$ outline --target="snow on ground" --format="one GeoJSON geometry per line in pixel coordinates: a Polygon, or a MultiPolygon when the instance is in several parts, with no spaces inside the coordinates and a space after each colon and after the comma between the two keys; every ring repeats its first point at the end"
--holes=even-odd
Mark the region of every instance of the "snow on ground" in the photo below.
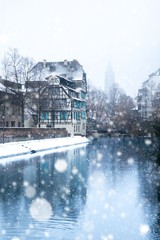
{"type": "Polygon", "coordinates": [[[72,137],[60,138],[51,139],[35,140],[16,142],[12,142],[8,143],[0,144],[0,160],[12,157],[25,155],[27,154],[31,154],[44,151],[57,149],[60,148],[69,146],[74,145],[88,143],[89,141],[86,137],[76,136],[72,137]]]}

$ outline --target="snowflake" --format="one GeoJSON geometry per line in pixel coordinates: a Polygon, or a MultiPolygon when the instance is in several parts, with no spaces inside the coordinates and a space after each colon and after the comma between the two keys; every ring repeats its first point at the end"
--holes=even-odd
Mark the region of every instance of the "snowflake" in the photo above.
{"type": "Polygon", "coordinates": [[[97,153],[97,160],[100,161],[102,160],[103,156],[103,154],[99,153],[97,153]]]}
{"type": "Polygon", "coordinates": [[[118,155],[120,157],[122,154],[122,152],[118,151],[117,153],[117,157],[118,155]]]}
{"type": "Polygon", "coordinates": [[[47,239],[48,236],[49,238],[50,236],[49,232],[45,231],[44,234],[44,235],[47,239]]]}
{"type": "Polygon", "coordinates": [[[146,139],[145,142],[145,143],[147,146],[152,144],[152,141],[150,139],[146,139]]]}
{"type": "Polygon", "coordinates": [[[62,160],[57,160],[55,164],[55,168],[57,171],[62,173],[66,171],[67,167],[67,164],[65,160],[61,159],[62,160]]]}
{"type": "Polygon", "coordinates": [[[129,165],[132,165],[134,163],[134,159],[132,158],[128,158],[127,162],[128,162],[129,165]]]}
{"type": "Polygon", "coordinates": [[[2,235],[5,235],[6,234],[6,230],[4,229],[1,231],[2,235]]]}
{"type": "Polygon", "coordinates": [[[70,208],[66,206],[64,209],[65,212],[69,212],[70,210],[70,208]]]}
{"type": "Polygon", "coordinates": [[[4,193],[5,191],[4,187],[3,189],[2,187],[0,190],[1,193],[4,193]]]}
{"type": "Polygon", "coordinates": [[[149,226],[145,224],[144,224],[140,226],[140,234],[143,235],[147,234],[150,230],[149,226]]]}
{"type": "Polygon", "coordinates": [[[78,174],[78,169],[75,167],[73,167],[72,172],[73,176],[74,175],[78,174]]]}
{"type": "Polygon", "coordinates": [[[24,187],[30,186],[29,185],[28,181],[24,181],[23,184],[24,187]]]}
{"type": "Polygon", "coordinates": [[[30,208],[30,213],[33,219],[37,220],[38,221],[45,221],[49,219],[52,215],[52,208],[50,204],[46,199],[42,198],[38,198],[34,200],[33,200],[31,205],[30,208]]]}
{"type": "Polygon", "coordinates": [[[12,185],[15,187],[17,184],[17,182],[12,182],[12,185]]]}
{"type": "Polygon", "coordinates": [[[80,150],[80,155],[83,156],[85,155],[85,151],[84,150],[80,150]]]}
{"type": "Polygon", "coordinates": [[[121,212],[121,215],[120,213],[121,218],[124,218],[122,219],[126,218],[126,213],[125,212],[121,212]]]}
{"type": "Polygon", "coordinates": [[[25,230],[26,235],[30,235],[31,234],[31,230],[30,229],[26,229],[26,232],[25,230]]]}
{"type": "Polygon", "coordinates": [[[101,239],[102,240],[113,240],[114,239],[113,235],[109,234],[110,235],[104,236],[102,234],[101,239]]]}
{"type": "Polygon", "coordinates": [[[25,196],[29,198],[33,198],[36,194],[36,191],[34,187],[32,186],[27,186],[25,189],[25,196]]]}

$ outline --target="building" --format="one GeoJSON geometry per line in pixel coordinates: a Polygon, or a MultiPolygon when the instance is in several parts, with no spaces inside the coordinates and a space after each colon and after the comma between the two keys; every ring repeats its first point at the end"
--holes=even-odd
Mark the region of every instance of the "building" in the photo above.
{"type": "Polygon", "coordinates": [[[33,67],[29,74],[31,80],[26,82],[26,89],[27,95],[26,108],[28,115],[25,122],[27,127],[31,123],[38,127],[47,127],[62,128],[66,128],[71,136],[76,135],[86,135],[86,99],[87,87],[86,74],[81,66],[77,60],[69,61],[66,60],[62,62],[46,62],[48,61],[39,62],[33,67]]]}
{"type": "Polygon", "coordinates": [[[138,115],[144,119],[148,119],[151,117],[152,117],[154,111],[159,108],[160,104],[160,69],[157,70],[157,71],[151,74],[150,74],[148,79],[142,83],[142,88],[138,90],[137,102],[138,108],[138,115]]]}
{"type": "Polygon", "coordinates": [[[20,92],[22,85],[0,78],[0,127],[21,127],[22,125],[22,95],[23,97],[22,92],[20,92]]]}
{"type": "Polygon", "coordinates": [[[105,74],[105,91],[108,95],[110,91],[115,82],[115,77],[111,62],[109,62],[108,65],[107,70],[105,74]]]}

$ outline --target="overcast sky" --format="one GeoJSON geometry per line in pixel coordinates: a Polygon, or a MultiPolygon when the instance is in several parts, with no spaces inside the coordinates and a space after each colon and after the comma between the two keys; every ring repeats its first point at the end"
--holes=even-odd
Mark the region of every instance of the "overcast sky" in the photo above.
{"type": "Polygon", "coordinates": [[[115,79],[126,92],[128,95],[135,96],[143,81],[147,79],[149,74],[157,70],[160,66],[160,0],[65,0],[0,0],[0,60],[9,47],[14,48],[18,48],[20,54],[31,57],[36,61],[41,61],[45,59],[48,61],[56,61],[77,59],[83,66],[89,79],[98,87],[104,90],[104,77],[108,62],[110,57],[112,64],[115,74],[115,79]]]}

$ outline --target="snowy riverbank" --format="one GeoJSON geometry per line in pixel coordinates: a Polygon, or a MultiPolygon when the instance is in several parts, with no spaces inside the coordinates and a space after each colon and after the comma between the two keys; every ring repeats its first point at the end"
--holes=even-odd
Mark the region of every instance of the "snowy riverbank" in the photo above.
{"type": "Polygon", "coordinates": [[[0,144],[0,160],[5,158],[5,159],[10,157],[26,155],[27,154],[31,154],[44,151],[60,148],[79,144],[88,143],[89,141],[86,137],[76,136],[75,137],[57,138],[53,139],[33,140],[29,141],[13,142],[8,143],[0,144]]]}

